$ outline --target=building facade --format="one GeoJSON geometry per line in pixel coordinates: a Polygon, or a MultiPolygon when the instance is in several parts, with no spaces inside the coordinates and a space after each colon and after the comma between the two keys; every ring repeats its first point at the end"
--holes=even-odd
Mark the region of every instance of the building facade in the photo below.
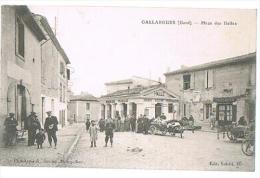
{"type": "Polygon", "coordinates": [[[145,114],[149,119],[159,117],[163,112],[168,119],[173,119],[178,117],[179,100],[177,95],[171,92],[165,88],[163,84],[158,85],[144,86],[139,86],[123,90],[119,90],[109,94],[105,95],[100,98],[101,108],[101,118],[115,118],[115,116],[119,114],[123,121],[126,116],[132,115],[137,118],[140,114],[144,115],[145,114]]]}
{"type": "Polygon", "coordinates": [[[8,115],[8,113],[14,113],[18,121],[18,129],[23,129],[26,123],[26,118],[31,111],[39,113],[41,112],[41,69],[41,51],[40,42],[46,39],[43,32],[35,21],[31,12],[26,6],[1,6],[1,55],[0,59],[1,63],[0,83],[1,81],[0,90],[0,137],[2,137],[4,128],[3,122],[8,115]]]}
{"type": "Polygon", "coordinates": [[[112,93],[119,90],[123,90],[135,88],[139,86],[143,86],[144,87],[153,85],[157,85],[161,83],[159,82],[154,80],[143,78],[138,76],[134,76],[129,79],[122,80],[116,81],[105,83],[107,91],[107,94],[112,93]]]}
{"type": "Polygon", "coordinates": [[[40,15],[35,14],[34,17],[36,21],[41,28],[45,35],[46,39],[41,45],[41,113],[42,123],[44,122],[46,115],[46,111],[52,111],[53,115],[57,116],[59,122],[59,126],[62,127],[66,125],[68,116],[68,111],[67,107],[69,98],[67,92],[68,94],[68,82],[70,78],[70,72],[68,68],[70,62],[66,54],[62,48],[54,33],[49,24],[46,18],[40,15]]]}
{"type": "Polygon", "coordinates": [[[94,120],[98,121],[100,118],[100,104],[97,98],[89,94],[83,94],[79,95],[75,95],[71,96],[70,101],[68,105],[70,116],[70,120],[74,122],[80,123],[81,122],[86,122],[86,119],[94,120]]]}
{"type": "Polygon", "coordinates": [[[256,53],[252,53],[245,55],[236,57],[212,62],[192,67],[185,68],[167,73],[165,73],[167,89],[179,95],[180,97],[180,117],[193,115],[197,122],[209,122],[209,116],[211,112],[215,115],[216,119],[221,123],[225,124],[238,121],[241,116],[245,117],[247,121],[255,118],[256,83],[256,53]]]}

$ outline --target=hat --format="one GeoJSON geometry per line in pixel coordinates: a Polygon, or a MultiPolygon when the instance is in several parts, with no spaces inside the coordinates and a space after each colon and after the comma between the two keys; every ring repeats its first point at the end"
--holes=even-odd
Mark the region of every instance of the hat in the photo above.
{"type": "Polygon", "coordinates": [[[96,120],[91,120],[91,123],[94,123],[95,121],[96,120]]]}
{"type": "Polygon", "coordinates": [[[36,115],[36,112],[32,111],[31,114],[36,115]]]}
{"type": "Polygon", "coordinates": [[[9,116],[14,116],[16,114],[12,113],[9,113],[9,116]]]}
{"type": "Polygon", "coordinates": [[[48,111],[45,113],[52,113],[52,111],[48,111]]]}

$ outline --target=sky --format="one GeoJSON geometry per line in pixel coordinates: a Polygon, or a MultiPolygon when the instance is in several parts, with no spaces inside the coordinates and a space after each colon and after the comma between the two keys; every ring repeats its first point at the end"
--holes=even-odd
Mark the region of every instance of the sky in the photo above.
{"type": "Polygon", "coordinates": [[[56,25],[57,37],[61,45],[64,49],[71,62],[72,73],[71,78],[72,91],[78,95],[81,91],[87,92],[96,96],[100,96],[106,92],[104,83],[118,80],[131,78],[131,76],[139,76],[156,80],[165,80],[163,73],[179,69],[181,65],[190,66],[250,53],[256,51],[256,10],[230,9],[189,9],[167,8],[113,7],[68,6],[28,6],[33,13],[44,15],[50,24],[54,28],[55,20],[55,16],[57,20],[56,25]],[[148,20],[152,21],[161,20],[175,21],[175,24],[142,24],[143,20],[148,20]],[[178,25],[178,21],[191,22],[193,25],[178,25]],[[202,25],[201,21],[213,22],[213,25],[202,25]],[[236,23],[236,25],[224,25],[223,21],[232,22],[236,23]],[[221,23],[221,25],[214,25],[216,21],[221,23]]]}

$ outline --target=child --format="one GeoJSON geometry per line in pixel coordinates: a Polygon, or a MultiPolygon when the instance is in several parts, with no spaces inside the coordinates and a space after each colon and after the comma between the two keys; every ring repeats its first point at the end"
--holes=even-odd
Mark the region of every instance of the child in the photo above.
{"type": "Polygon", "coordinates": [[[46,138],[44,133],[44,129],[39,129],[39,131],[36,135],[35,140],[36,138],[37,148],[37,149],[41,148],[42,150],[42,145],[45,139],[46,138]]]}
{"type": "Polygon", "coordinates": [[[94,144],[94,147],[96,147],[96,143],[97,137],[98,136],[97,133],[98,129],[96,125],[95,126],[95,121],[93,120],[92,119],[91,124],[89,128],[90,138],[91,142],[91,146],[92,148],[94,144]]]}

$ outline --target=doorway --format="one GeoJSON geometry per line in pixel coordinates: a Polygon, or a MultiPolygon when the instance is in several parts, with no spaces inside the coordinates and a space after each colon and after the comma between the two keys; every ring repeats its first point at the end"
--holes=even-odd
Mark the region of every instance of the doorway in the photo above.
{"type": "Polygon", "coordinates": [[[205,119],[208,120],[209,120],[210,116],[210,114],[212,111],[212,104],[205,104],[205,119]]]}
{"type": "Polygon", "coordinates": [[[17,129],[18,128],[20,130],[25,128],[26,127],[27,127],[26,119],[28,110],[27,106],[26,89],[23,85],[17,85],[17,101],[16,106],[17,110],[16,115],[18,123],[17,129]]]}
{"type": "Polygon", "coordinates": [[[162,113],[162,104],[161,103],[157,103],[156,105],[155,103],[155,118],[160,117],[162,113]]]}

